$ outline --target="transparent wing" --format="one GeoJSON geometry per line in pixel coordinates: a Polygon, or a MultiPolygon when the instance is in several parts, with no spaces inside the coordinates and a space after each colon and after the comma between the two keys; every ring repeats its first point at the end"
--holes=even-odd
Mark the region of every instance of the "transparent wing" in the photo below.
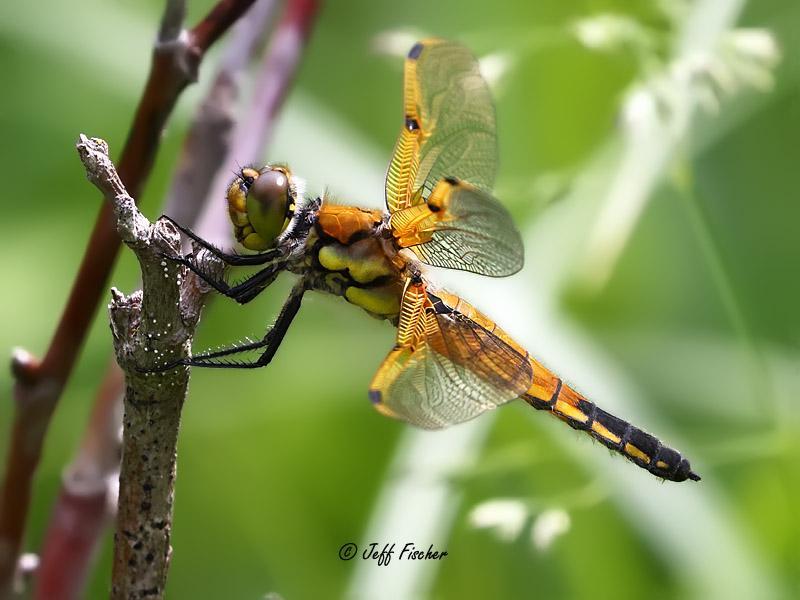
{"type": "Polygon", "coordinates": [[[480,74],[477,61],[467,48],[441,39],[430,39],[418,43],[410,51],[405,63],[404,88],[404,121],[386,176],[386,204],[390,213],[424,202],[438,181],[446,177],[455,177],[487,192],[493,188],[497,162],[496,128],[494,108],[488,86],[480,74]]]}
{"type": "Polygon", "coordinates": [[[370,387],[370,397],[380,412],[427,429],[434,429],[460,423],[523,395],[531,385],[532,371],[527,355],[502,333],[493,331],[495,326],[484,318],[475,321],[467,315],[474,310],[460,300],[469,310],[462,312],[425,291],[422,284],[410,284],[405,291],[398,330],[398,343],[381,365],[370,387]]]}
{"type": "Polygon", "coordinates": [[[437,184],[426,203],[406,208],[392,214],[389,221],[398,246],[410,248],[422,262],[434,266],[462,270],[495,277],[511,275],[523,268],[524,252],[521,238],[507,210],[491,195],[469,184],[454,178],[445,178],[437,184]]]}

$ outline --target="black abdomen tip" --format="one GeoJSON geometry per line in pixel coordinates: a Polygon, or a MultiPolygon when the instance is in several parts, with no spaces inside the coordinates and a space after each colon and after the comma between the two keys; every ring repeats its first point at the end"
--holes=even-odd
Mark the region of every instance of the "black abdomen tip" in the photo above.
{"type": "Polygon", "coordinates": [[[650,470],[655,475],[671,481],[680,482],[687,480],[700,481],[701,477],[692,471],[691,466],[688,460],[681,457],[677,451],[670,449],[664,448],[661,453],[660,459],[666,462],[667,466],[662,469],[656,466],[659,461],[655,461],[650,470]],[[671,467],[669,465],[676,465],[671,467]]]}
{"type": "Polygon", "coordinates": [[[687,479],[694,481],[699,481],[701,480],[700,476],[693,472],[690,464],[687,459],[683,458],[680,463],[672,479],[674,481],[684,481],[687,479]]]}
{"type": "Polygon", "coordinates": [[[417,42],[411,49],[408,54],[409,59],[415,60],[419,57],[421,53],[424,48],[424,46],[421,42],[417,42]]]}
{"type": "Polygon", "coordinates": [[[681,475],[683,475],[684,479],[688,479],[694,481],[700,481],[702,478],[691,470],[691,466],[688,460],[683,459],[678,470],[681,475]]]}

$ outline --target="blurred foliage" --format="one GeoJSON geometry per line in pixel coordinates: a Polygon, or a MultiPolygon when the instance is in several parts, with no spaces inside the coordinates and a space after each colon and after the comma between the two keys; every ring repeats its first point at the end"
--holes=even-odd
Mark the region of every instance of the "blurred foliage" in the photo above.
{"type": "MultiPolygon", "coordinates": [[[[435,544],[450,552],[437,566],[431,595],[438,598],[519,597],[755,597],[800,597],[800,484],[797,398],[800,391],[799,238],[800,141],[800,5],[790,0],[763,0],[746,4],[737,25],[771,30],[782,55],[771,89],[722,95],[716,112],[701,111],[651,197],[607,284],[596,294],[579,293],[568,281],[584,239],[613,170],[620,137],[620,109],[631,87],[667,64],[692,2],[603,0],[479,3],[351,0],[327,3],[278,134],[265,158],[301,163],[311,187],[329,190],[342,201],[381,205],[380,179],[400,123],[401,60],[375,50],[378,35],[397,31],[459,39],[480,56],[501,55],[507,68],[496,87],[501,163],[497,194],[514,211],[528,242],[529,266],[510,283],[480,282],[483,288],[515,290],[496,304],[467,281],[480,306],[589,396],[681,448],[704,478],[700,484],[657,484],[648,475],[545,416],[517,406],[501,409],[476,464],[466,464],[447,482],[462,499],[447,539],[365,540],[368,520],[405,426],[382,418],[368,406],[365,386],[392,342],[393,330],[333,298],[310,296],[271,367],[255,372],[194,371],[181,435],[170,593],[171,597],[257,597],[273,590],[288,598],[337,597],[345,593],[361,560],[339,561],[337,551],[345,541],[435,544]],[[527,511],[518,535],[510,542],[469,524],[474,507],[496,498],[516,498],[527,511]],[[567,512],[570,526],[543,549],[529,541],[539,516],[552,507],[567,512]],[[556,307],[562,321],[528,321],[541,299],[556,307]],[[588,43],[612,29],[612,43],[588,43]],[[564,285],[542,284],[555,271],[564,285]]],[[[46,349],[101,200],[85,180],[72,145],[79,132],[105,137],[118,154],[144,77],[161,2],[49,1],[34,20],[21,2],[0,5],[0,45],[3,208],[0,269],[7,289],[0,297],[0,348],[23,345],[37,354],[46,349]]],[[[111,350],[106,315],[102,309],[52,425],[37,481],[27,547],[37,548],[66,459],[76,446],[111,350]]],[[[216,300],[204,316],[197,348],[259,333],[273,318],[291,284],[288,275],[246,309],[216,300]]],[[[181,99],[142,202],[146,214],[156,216],[201,85],[181,99]]],[[[110,570],[110,535],[91,583],[91,597],[106,597],[110,570]]],[[[127,291],[137,284],[136,267],[124,251],[112,283],[127,291]]],[[[11,406],[0,402],[0,436],[6,436],[11,406]]],[[[212,4],[207,0],[189,3],[195,16],[212,4]]],[[[11,383],[5,371],[0,382],[7,399],[11,383]]]]}

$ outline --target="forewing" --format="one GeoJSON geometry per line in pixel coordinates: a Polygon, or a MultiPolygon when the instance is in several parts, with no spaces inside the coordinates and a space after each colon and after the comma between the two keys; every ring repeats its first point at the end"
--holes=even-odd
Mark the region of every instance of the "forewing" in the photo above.
{"type": "Polygon", "coordinates": [[[479,274],[497,277],[510,275],[520,270],[524,261],[524,252],[521,238],[508,211],[490,194],[462,181],[451,178],[439,181],[427,203],[404,209],[391,215],[390,222],[399,247],[409,247],[422,262],[434,266],[468,271],[479,274]]]}
{"type": "Polygon", "coordinates": [[[427,429],[435,429],[463,422],[520,396],[529,388],[532,377],[530,362],[524,355],[486,327],[472,320],[465,315],[442,304],[438,306],[429,304],[420,314],[414,328],[423,334],[411,344],[397,346],[387,357],[379,369],[370,387],[370,397],[380,412],[427,429]]]}
{"type": "Polygon", "coordinates": [[[477,61],[467,48],[441,39],[430,39],[417,43],[409,53],[405,63],[404,88],[404,120],[386,176],[386,203],[390,213],[423,202],[439,180],[449,176],[464,180],[485,191],[493,188],[497,161],[496,130],[494,108],[488,86],[480,74],[477,61]]]}

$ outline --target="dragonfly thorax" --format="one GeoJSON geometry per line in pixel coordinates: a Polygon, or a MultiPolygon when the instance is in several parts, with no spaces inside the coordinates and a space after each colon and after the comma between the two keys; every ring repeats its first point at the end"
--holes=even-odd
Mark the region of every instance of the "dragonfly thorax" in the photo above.
{"type": "Polygon", "coordinates": [[[387,250],[382,235],[385,218],[381,211],[323,203],[318,212],[315,225],[315,236],[309,238],[307,252],[307,263],[317,289],[342,296],[351,303],[362,308],[373,316],[394,321],[398,315],[403,290],[402,265],[387,250]]]}

